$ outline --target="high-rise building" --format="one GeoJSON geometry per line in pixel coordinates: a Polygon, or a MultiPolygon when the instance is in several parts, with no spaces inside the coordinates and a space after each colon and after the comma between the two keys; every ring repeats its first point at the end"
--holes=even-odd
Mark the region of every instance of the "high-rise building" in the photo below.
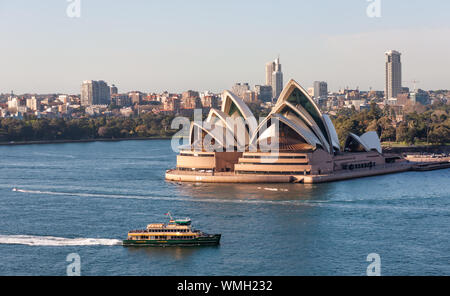
{"type": "Polygon", "coordinates": [[[111,95],[115,95],[118,94],[118,88],[113,84],[110,89],[111,91],[111,95]]]}
{"type": "Polygon", "coordinates": [[[255,85],[255,92],[257,96],[258,100],[265,102],[270,102],[272,99],[272,86],[270,85],[255,85]]]}
{"type": "Polygon", "coordinates": [[[131,106],[132,104],[132,99],[129,95],[125,94],[115,94],[111,96],[111,101],[117,106],[122,107],[127,106],[131,106]]]}
{"type": "Polygon", "coordinates": [[[278,98],[281,93],[283,89],[283,75],[280,62],[278,57],[275,61],[275,69],[272,75],[272,83],[273,95],[274,99],[278,99],[278,98]]]}
{"type": "Polygon", "coordinates": [[[275,63],[276,62],[272,61],[266,64],[266,82],[265,84],[269,86],[272,86],[272,75],[275,70],[275,63]]]}
{"type": "Polygon", "coordinates": [[[111,101],[110,87],[108,86],[106,82],[102,81],[97,81],[89,80],[83,82],[81,89],[81,106],[102,105],[109,105],[111,101]]]}
{"type": "Polygon", "coordinates": [[[171,111],[169,112],[179,113],[181,109],[181,102],[179,98],[177,97],[170,97],[165,101],[163,105],[165,111],[171,111]]]}
{"type": "Polygon", "coordinates": [[[20,102],[18,98],[16,97],[10,97],[8,100],[8,109],[15,109],[15,111],[16,113],[19,106],[20,106],[20,102]]]}
{"type": "Polygon", "coordinates": [[[279,59],[278,57],[275,61],[267,63],[266,66],[266,85],[270,85],[272,88],[272,97],[276,99],[277,99],[279,95],[280,95],[283,88],[283,76],[281,66],[279,59]]]}
{"type": "Polygon", "coordinates": [[[203,108],[213,108],[218,109],[219,107],[219,98],[215,95],[208,92],[204,93],[202,93],[200,97],[201,97],[201,101],[203,108]]]}
{"type": "Polygon", "coordinates": [[[202,105],[200,97],[199,92],[191,90],[182,93],[182,96],[180,104],[182,109],[201,109],[202,105]]]}
{"type": "Polygon", "coordinates": [[[256,103],[257,99],[257,95],[255,91],[254,91],[249,90],[244,93],[243,101],[246,103],[256,103]]]}
{"type": "MultiPolygon", "coordinates": [[[[198,91],[189,90],[182,93],[182,99],[185,99],[195,97],[200,97],[200,95],[198,91]]],[[[167,95],[169,95],[168,93],[167,95]]]]}
{"type": "Polygon", "coordinates": [[[402,89],[401,55],[398,51],[390,50],[385,53],[386,59],[386,78],[385,93],[386,99],[395,98],[401,93],[402,89]]]}
{"type": "Polygon", "coordinates": [[[133,105],[136,104],[141,104],[142,102],[142,93],[138,91],[131,91],[133,92],[129,92],[128,96],[129,96],[133,105]]]}
{"type": "Polygon", "coordinates": [[[313,88],[314,89],[313,94],[314,98],[318,99],[321,98],[326,97],[328,94],[328,89],[327,82],[321,81],[315,81],[313,85],[314,85],[313,88]]]}
{"type": "Polygon", "coordinates": [[[236,83],[232,88],[232,92],[237,96],[242,99],[244,99],[245,93],[250,90],[250,87],[248,83],[236,83]]]}
{"type": "Polygon", "coordinates": [[[32,97],[26,100],[26,104],[27,108],[28,108],[33,111],[39,111],[40,107],[40,101],[34,96],[32,96],[32,97]]]}
{"type": "Polygon", "coordinates": [[[420,89],[416,91],[410,93],[410,98],[411,102],[415,103],[419,103],[423,105],[426,105],[430,103],[429,93],[420,89]]]}

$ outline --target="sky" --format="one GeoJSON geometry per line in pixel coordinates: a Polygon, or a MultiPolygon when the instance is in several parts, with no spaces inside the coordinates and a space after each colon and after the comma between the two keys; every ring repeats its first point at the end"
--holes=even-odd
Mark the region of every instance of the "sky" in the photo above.
{"type": "Polygon", "coordinates": [[[420,81],[417,86],[423,89],[450,89],[450,1],[444,0],[272,0],[162,0],[79,0],[81,4],[80,17],[68,17],[67,10],[74,0],[0,0],[0,93],[60,93],[79,94],[82,80],[103,80],[118,87],[120,93],[135,90],[150,92],[181,92],[189,89],[218,92],[230,89],[235,82],[247,82],[252,85],[265,83],[265,64],[279,56],[282,64],[285,84],[289,79],[294,79],[307,89],[315,80],[328,81],[329,90],[336,91],[343,87],[384,90],[385,70],[384,52],[391,49],[401,51],[404,86],[413,87],[412,80],[420,81]],[[380,1],[380,17],[369,17],[366,11],[371,1],[380,1]]]}

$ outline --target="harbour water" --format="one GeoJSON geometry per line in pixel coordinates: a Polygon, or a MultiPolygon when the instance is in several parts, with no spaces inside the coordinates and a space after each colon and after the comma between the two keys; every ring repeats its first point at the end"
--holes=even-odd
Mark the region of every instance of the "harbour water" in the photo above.
{"type": "Polygon", "coordinates": [[[184,184],[166,182],[163,177],[166,170],[175,166],[176,154],[172,151],[168,140],[103,142],[13,146],[0,146],[0,275],[65,275],[68,264],[66,260],[67,254],[76,253],[81,257],[81,275],[365,275],[369,263],[365,260],[370,253],[380,254],[382,275],[450,275],[450,170],[423,172],[411,172],[314,185],[294,184],[246,184],[242,185],[184,184]],[[222,234],[221,245],[216,247],[186,248],[126,248],[120,245],[128,230],[144,227],[149,223],[165,221],[167,210],[180,217],[190,216],[195,227],[205,232],[222,234]]]}

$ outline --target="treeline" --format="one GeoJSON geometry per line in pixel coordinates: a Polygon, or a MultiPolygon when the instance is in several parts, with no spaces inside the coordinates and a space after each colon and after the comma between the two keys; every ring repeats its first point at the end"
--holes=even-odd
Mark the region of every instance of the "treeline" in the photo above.
{"type": "MultiPolygon", "coordinates": [[[[49,119],[43,118],[39,119],[33,116],[22,119],[10,118],[0,118],[0,142],[12,141],[69,140],[77,140],[107,138],[114,139],[144,137],[170,137],[178,131],[169,129],[174,116],[158,114],[146,114],[141,116],[128,118],[120,117],[104,117],[72,119],[49,119]]],[[[354,109],[341,109],[333,119],[342,146],[349,132],[361,135],[368,131],[376,131],[383,142],[401,142],[409,144],[419,143],[444,144],[450,143],[450,106],[440,103],[427,106],[425,110],[411,112],[404,115],[404,120],[399,124],[395,124],[395,112],[388,107],[382,110],[374,102],[368,110],[358,112],[354,109]]],[[[257,105],[251,105],[252,110],[258,116],[267,116],[267,110],[258,110],[257,105]]]]}
{"type": "Polygon", "coordinates": [[[398,142],[410,145],[418,143],[442,144],[446,144],[450,143],[450,119],[449,114],[450,110],[450,106],[442,103],[436,103],[425,108],[419,112],[415,111],[405,114],[403,120],[400,124],[395,124],[395,112],[389,106],[382,110],[374,103],[372,103],[369,110],[358,112],[354,109],[341,109],[333,119],[342,146],[349,132],[360,135],[368,131],[376,131],[380,137],[382,142],[398,142]]]}
{"type": "Polygon", "coordinates": [[[105,117],[70,119],[51,119],[31,117],[27,117],[23,119],[9,118],[0,119],[0,141],[29,141],[52,140],[73,140],[105,138],[117,138],[154,137],[171,137],[176,131],[170,129],[170,125],[174,117],[169,115],[153,114],[146,114],[135,118],[113,117],[105,117]]]}

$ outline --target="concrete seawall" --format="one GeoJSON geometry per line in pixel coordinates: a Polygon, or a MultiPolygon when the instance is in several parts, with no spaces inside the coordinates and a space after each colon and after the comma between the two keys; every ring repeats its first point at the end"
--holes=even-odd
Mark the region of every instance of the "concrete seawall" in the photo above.
{"type": "Polygon", "coordinates": [[[192,174],[174,170],[166,172],[165,178],[169,181],[188,182],[213,183],[290,183],[294,181],[293,176],[283,176],[261,175],[240,175],[232,173],[227,174],[223,173],[219,175],[205,174],[192,174]]]}
{"type": "Polygon", "coordinates": [[[381,167],[351,171],[340,171],[336,173],[324,175],[312,175],[308,176],[302,175],[276,175],[236,174],[232,172],[228,173],[221,173],[216,175],[205,173],[188,172],[184,171],[172,170],[167,171],[165,177],[167,181],[188,182],[211,183],[301,183],[310,184],[330,182],[344,180],[366,177],[403,172],[412,170],[415,163],[400,163],[398,164],[386,165],[381,167]]]}
{"type": "Polygon", "coordinates": [[[318,183],[322,183],[360,178],[381,175],[410,171],[414,165],[411,163],[403,163],[405,164],[386,165],[385,167],[360,170],[356,171],[346,172],[341,172],[327,175],[311,176],[304,177],[304,183],[312,183],[310,184],[318,183]]]}

